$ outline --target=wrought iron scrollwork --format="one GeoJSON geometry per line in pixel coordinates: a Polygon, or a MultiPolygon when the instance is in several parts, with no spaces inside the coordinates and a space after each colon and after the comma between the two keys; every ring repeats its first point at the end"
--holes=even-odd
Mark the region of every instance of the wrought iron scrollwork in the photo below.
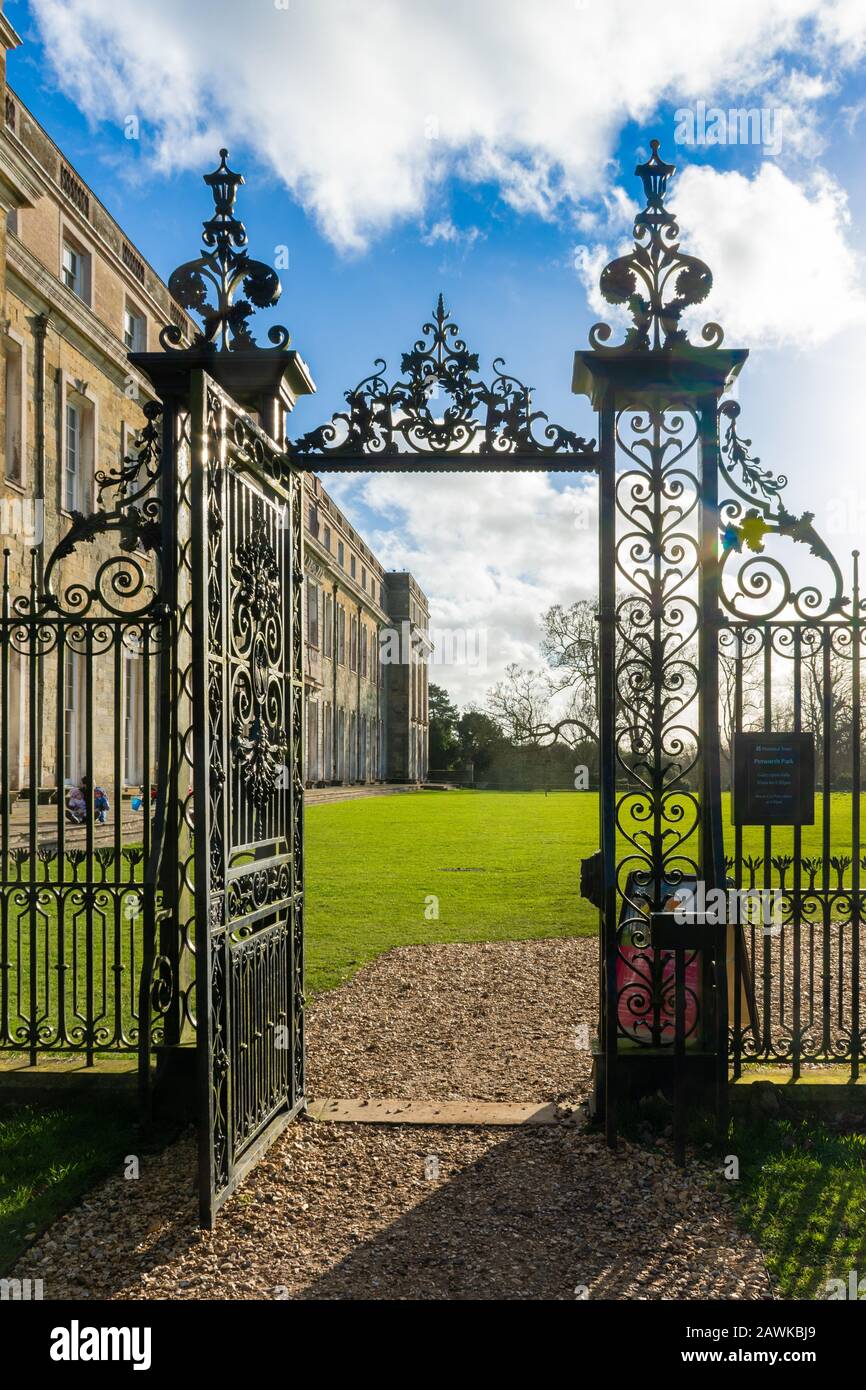
{"type": "MultiPolygon", "coordinates": [[[[244,224],[235,216],[234,207],[238,186],[244,183],[243,176],[227,166],[228,150],[222,149],[219,167],[203,177],[214,197],[214,215],[204,222],[202,239],[206,248],[200,256],[177,267],[169,278],[168,290],[179,305],[201,317],[203,329],[193,341],[194,348],[207,344],[229,351],[256,349],[258,345],[250,332],[248,321],[255,309],[273,307],[281,297],[282,287],[275,270],[266,263],[250,258],[246,250],[248,239],[244,224]],[[215,292],[216,302],[210,303],[210,293],[215,292]],[[234,298],[240,289],[245,297],[234,298]]],[[[160,345],[169,350],[181,348],[183,336],[180,327],[170,322],[160,333],[160,345]]],[[[290,341],[288,330],[280,325],[269,329],[268,337],[275,351],[284,349],[290,341]]]]}
{"type": "Polygon", "coordinates": [[[861,749],[859,696],[863,650],[862,612],[855,551],[853,600],[846,595],[839,563],[814,527],[814,513],[792,514],[780,499],[787,479],[764,468],[738,427],[740,404],[729,400],[720,407],[720,422],[726,421],[721,448],[721,475],[733,493],[720,506],[723,623],[718,634],[726,757],[732,760],[734,739],[744,730],[788,726],[814,735],[822,806],[813,831],[764,828],[760,843],[738,827],[728,865],[729,884],[740,892],[774,894],[773,928],[758,931],[752,922],[737,939],[738,967],[751,1000],[735,992],[729,1024],[735,1074],[747,1058],[786,1063],[794,1067],[856,1058],[863,1053],[860,926],[866,905],[860,878],[859,828],[853,830],[852,854],[835,852],[829,802],[834,791],[853,792],[852,803],[859,798],[861,749]],[[806,546],[816,562],[806,582],[795,584],[782,560],[766,549],[784,538],[806,546]]]}
{"type": "MultiPolygon", "coordinates": [[[[229,920],[233,921],[259,911],[264,907],[286,901],[290,897],[292,870],[289,861],[284,861],[232,880],[227,887],[227,911],[229,920]]],[[[244,923],[236,934],[239,939],[253,929],[249,923],[244,923]]]]}
{"type": "Polygon", "coordinates": [[[605,323],[594,324],[589,335],[591,347],[600,353],[615,354],[637,351],[666,351],[687,346],[692,350],[718,348],[723,340],[723,330],[717,323],[708,323],[701,329],[702,344],[691,344],[680,322],[685,311],[707,299],[713,284],[712,273],[704,261],[680,251],[680,231],[674,215],[664,204],[668,182],[675,174],[675,166],[664,162],[659,155],[659,140],[651,140],[652,157],[634,170],[643,182],[647,206],[635,217],[633,251],[612,261],[602,270],[600,289],[607,303],[627,306],[633,322],[621,346],[606,346],[613,330],[605,323]]]}
{"type": "MultiPolygon", "coordinates": [[[[620,1035],[643,1047],[671,1043],[674,1029],[674,977],[672,956],[650,947],[650,914],[663,909],[684,882],[699,879],[700,802],[698,788],[702,751],[695,724],[700,682],[697,649],[699,617],[695,583],[699,560],[697,449],[698,429],[695,413],[649,408],[622,411],[616,419],[616,444],[623,463],[617,475],[616,503],[619,520],[614,559],[625,589],[615,608],[617,722],[615,750],[618,772],[629,788],[617,793],[615,825],[625,847],[618,857],[617,876],[621,911],[617,931],[617,1018],[620,1035]]],[[[686,962],[686,1037],[691,1037],[702,1024],[702,1005],[694,983],[695,959],[692,952],[686,962]]]]}
{"type": "Polygon", "coordinates": [[[177,975],[157,944],[167,912],[159,876],[165,821],[167,774],[157,749],[160,730],[168,725],[170,678],[166,675],[175,650],[173,615],[165,599],[175,555],[165,556],[164,535],[175,463],[162,457],[163,406],[156,401],[144,406],[145,423],[132,450],[115,471],[97,473],[98,494],[114,503],[88,515],[73,511],[69,527],[47,557],[43,575],[34,549],[29,592],[10,597],[7,550],[2,581],[2,665],[16,657],[32,694],[21,717],[28,730],[14,736],[31,749],[30,776],[33,786],[55,779],[44,812],[19,816],[15,793],[3,787],[9,822],[0,867],[0,884],[15,950],[0,962],[13,984],[0,1004],[0,1048],[27,1048],[34,1066],[39,1052],[81,1050],[91,1064],[98,1051],[146,1052],[172,1038],[177,975]],[[135,776],[138,800],[122,796],[124,775],[135,776]],[[68,971],[63,959],[81,962],[68,971]]]}
{"type": "Polygon", "coordinates": [[[162,431],[161,425],[163,406],[159,400],[144,402],[142,409],[146,423],[136,436],[133,450],[123,458],[120,468],[107,471],[101,469],[96,472],[95,479],[100,501],[105,491],[114,489],[118,505],[122,503],[127,510],[151,490],[160,473],[161,465],[162,431]]]}
{"type": "Polygon", "coordinates": [[[202,1132],[208,1151],[209,1180],[202,1189],[202,1217],[210,1223],[246,1161],[249,1144],[269,1127],[284,1124],[303,1098],[302,755],[303,532],[301,482],[273,441],[207,376],[193,402],[191,430],[197,487],[190,550],[197,566],[204,651],[192,684],[205,708],[190,741],[198,777],[193,825],[198,1016],[209,1018],[212,1038],[209,1067],[200,1098],[208,1107],[209,1120],[202,1132]],[[206,796],[208,815],[197,811],[206,796]]]}
{"type": "Polygon", "coordinates": [[[403,467],[407,453],[429,457],[433,469],[455,457],[476,455],[507,467],[510,459],[533,460],[577,469],[595,467],[595,443],[560,425],[550,422],[545,412],[533,409],[532,389],[504,370],[503,358],[495,358],[493,379],[489,384],[478,378],[479,356],[468,348],[440,295],[431,320],[422,325],[421,336],[401,359],[402,380],[388,384],[385,361],[377,358],[374,371],[344,395],[349,408],[297,440],[290,448],[294,456],[315,456],[325,462],[367,455],[379,459],[400,457],[403,467]]]}
{"type": "Polygon", "coordinates": [[[751,439],[741,437],[736,427],[741,405],[729,399],[720,406],[720,417],[727,421],[721,452],[721,475],[737,496],[723,501],[720,508],[722,569],[734,582],[722,585],[721,602],[730,614],[739,618],[768,620],[791,609],[799,618],[813,620],[844,612],[848,600],[844,595],[844,578],[835,556],[814,527],[814,513],[806,511],[798,517],[786,509],[780,497],[788,479],[760,466],[761,460],[750,453],[751,439]],[[807,582],[796,589],[782,561],[766,552],[765,542],[777,535],[808,546],[811,555],[821,561],[829,572],[829,583],[807,582]],[[734,556],[747,556],[734,571],[734,556]]]}
{"type": "Polygon", "coordinates": [[[163,508],[160,485],[162,471],[161,442],[162,403],[153,400],[143,406],[146,422],[119,469],[95,474],[99,496],[112,489],[116,492],[115,507],[86,514],[73,510],[69,529],[56,545],[46,561],[41,592],[31,597],[19,596],[12,607],[18,616],[39,609],[76,617],[107,614],[125,618],[159,613],[162,601],[162,563],[163,508]],[[115,533],[118,539],[118,551],[99,561],[90,583],[74,582],[61,591],[61,561],[73,555],[79,545],[93,543],[98,537],[115,533]],[[152,567],[147,563],[148,554],[157,562],[152,567]]]}
{"type": "Polygon", "coordinates": [[[238,676],[235,687],[232,735],[232,752],[256,808],[260,812],[274,792],[286,758],[287,742],[280,725],[283,714],[280,679],[273,671],[279,660],[282,639],[280,573],[276,555],[263,526],[239,545],[232,562],[234,640],[239,651],[243,649],[248,657],[248,668],[238,676]]]}

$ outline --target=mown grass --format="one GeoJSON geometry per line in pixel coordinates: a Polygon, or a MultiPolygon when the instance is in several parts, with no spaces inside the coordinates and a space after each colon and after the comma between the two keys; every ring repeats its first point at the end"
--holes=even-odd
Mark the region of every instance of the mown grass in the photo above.
{"type": "Polygon", "coordinates": [[[438,942],[537,938],[590,934],[597,929],[597,911],[579,896],[580,860],[598,847],[597,798],[589,793],[534,793],[424,792],[310,806],[306,814],[306,959],[308,992],[334,987],[375,956],[398,945],[438,942]]]}
{"type": "MultiPolygon", "coordinates": [[[[464,791],[406,794],[315,805],[306,812],[307,979],[311,993],[334,986],[379,953],[396,945],[455,940],[514,939],[590,933],[596,929],[597,913],[579,894],[580,860],[599,847],[598,796],[593,792],[509,793],[464,791]]],[[[90,942],[97,1013],[112,1016],[117,964],[122,966],[121,1022],[130,1028],[138,992],[132,963],[141,957],[140,927],[136,921],[121,920],[119,959],[115,959],[114,906],[107,894],[98,896],[90,942]]],[[[38,999],[47,1024],[56,1016],[59,950],[55,866],[38,866],[34,877],[46,883],[37,907],[38,999]],[[44,970],[47,942],[49,971],[44,970]]],[[[62,932],[68,1016],[82,1010],[87,972],[87,920],[72,894],[62,932]]],[[[852,857],[851,794],[839,793],[830,796],[830,835],[833,855],[852,857]]],[[[21,986],[26,1013],[29,1002],[29,906],[13,890],[8,907],[10,941],[16,942],[19,921],[22,926],[21,986]]],[[[743,833],[743,856],[764,859],[793,853],[793,831],[787,827],[773,829],[768,857],[762,829],[748,826],[743,833]]],[[[802,852],[805,857],[821,855],[823,798],[817,796],[816,825],[802,828],[802,852]]],[[[14,953],[8,977],[12,1029],[16,1032],[24,1021],[15,1011],[19,961],[14,953]]],[[[727,795],[722,805],[727,853],[733,854],[734,835],[727,795]]],[[[142,874],[139,863],[125,877],[124,890],[131,902],[142,874]]],[[[684,851],[687,856],[697,853],[697,836],[692,836],[684,851]]],[[[695,811],[683,801],[686,825],[695,811]]],[[[28,887],[30,867],[24,869],[22,888],[28,887]]],[[[839,881],[835,870],[828,871],[831,887],[839,881]]],[[[769,869],[771,883],[778,884],[778,871],[769,869]]],[[[763,864],[756,883],[764,884],[763,864]]]]}
{"type": "MultiPolygon", "coordinates": [[[[515,939],[591,934],[597,927],[597,911],[579,896],[580,861],[599,847],[597,793],[512,793],[457,791],[398,795],[310,806],[306,814],[307,982],[311,992],[335,986],[376,955],[395,946],[422,942],[515,939]]],[[[834,793],[829,803],[833,855],[852,855],[851,795],[834,793]]],[[[802,829],[803,856],[820,856],[823,798],[817,797],[816,824],[802,829]]],[[[764,831],[754,826],[743,830],[743,856],[765,857],[764,831]]],[[[793,853],[793,835],[789,827],[772,831],[770,857],[793,853]]],[[[734,835],[727,795],[723,807],[727,853],[734,854],[734,835]]],[[[696,835],[684,852],[697,854],[696,835]]],[[[763,867],[756,882],[763,884],[763,867]]]]}
{"type": "Polygon", "coordinates": [[[27,1247],[31,1239],[73,1205],[93,1184],[120,1166],[127,1154],[142,1152],[132,1111],[107,1102],[81,1099],[64,1106],[26,1105],[0,1108],[0,1272],[6,1270],[27,1247]]]}
{"type": "Polygon", "coordinates": [[[815,1115],[773,1117],[759,1121],[738,1119],[734,1126],[731,1150],[740,1159],[740,1180],[724,1184],[734,1197],[740,1224],[761,1246],[778,1295],[791,1299],[826,1299],[834,1291],[829,1281],[842,1280],[847,1298],[850,1272],[855,1271],[858,1280],[866,1278],[866,1132],[835,1127],[815,1115]]]}

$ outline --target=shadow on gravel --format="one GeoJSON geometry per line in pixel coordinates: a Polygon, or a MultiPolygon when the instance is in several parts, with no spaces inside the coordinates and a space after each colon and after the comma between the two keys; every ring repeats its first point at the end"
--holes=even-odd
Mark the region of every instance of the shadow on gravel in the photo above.
{"type": "Polygon", "coordinates": [[[697,1187],[688,1176],[672,1178],[670,1161],[629,1147],[611,1156],[600,1142],[566,1129],[517,1133],[492,1148],[479,1162],[453,1176],[426,1199],[297,1293],[304,1300],[375,1298],[384,1299],[514,1300],[763,1298],[769,1296],[759,1257],[749,1242],[738,1242],[731,1226],[719,1227],[717,1196],[697,1187]]]}
{"type": "Polygon", "coordinates": [[[291,1128],[225,1206],[211,1234],[196,1230],[195,1151],[192,1135],[144,1164],[140,1183],[116,1175],[51,1230],[18,1265],[18,1275],[45,1278],[45,1298],[171,1298],[349,1300],[755,1299],[770,1296],[766,1274],[757,1246],[736,1229],[715,1175],[697,1162],[684,1171],[673,1167],[668,1148],[624,1143],[612,1154],[599,1136],[568,1126],[497,1129],[303,1123],[291,1128]],[[431,1157],[439,1159],[439,1176],[424,1177],[431,1157]]]}

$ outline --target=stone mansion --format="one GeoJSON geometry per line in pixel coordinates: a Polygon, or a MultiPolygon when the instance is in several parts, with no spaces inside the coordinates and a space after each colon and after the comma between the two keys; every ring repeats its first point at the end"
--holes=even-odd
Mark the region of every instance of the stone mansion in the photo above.
{"type": "Polygon", "coordinates": [[[308,475],[305,504],[305,682],[307,783],[322,784],[382,781],[423,782],[427,772],[428,684],[427,660],[429,621],[427,598],[409,572],[386,572],[313,474],[308,475]],[[401,661],[383,661],[391,644],[381,644],[384,633],[409,634],[401,645],[401,661]]]}
{"type": "MultiPolygon", "coordinates": [[[[160,328],[173,322],[188,339],[196,328],[171,297],[165,284],[13,90],[6,86],[6,52],[22,42],[0,10],[0,450],[0,555],[5,577],[5,602],[27,589],[71,524],[71,514],[98,507],[97,475],[118,468],[144,422],[141,406],[153,395],[147,381],[128,361],[127,352],[157,351],[160,328]]],[[[424,779],[427,769],[428,601],[411,574],[387,572],[315,477],[308,474],[305,486],[305,639],[306,781],[311,785],[424,779]],[[406,662],[380,662],[380,636],[393,630],[412,633],[406,662]]],[[[83,773],[88,723],[95,776],[118,802],[149,783],[154,771],[143,766],[143,717],[145,703],[138,663],[127,657],[97,698],[104,704],[84,717],[80,674],[71,656],[64,669],[62,767],[49,766],[46,755],[31,769],[40,727],[22,661],[11,653],[0,741],[13,790],[79,785],[83,773]],[[122,749],[103,753],[95,745],[100,726],[112,731],[114,707],[123,710],[122,749]]],[[[62,561],[63,584],[88,583],[107,553],[102,537],[62,561]]]]}

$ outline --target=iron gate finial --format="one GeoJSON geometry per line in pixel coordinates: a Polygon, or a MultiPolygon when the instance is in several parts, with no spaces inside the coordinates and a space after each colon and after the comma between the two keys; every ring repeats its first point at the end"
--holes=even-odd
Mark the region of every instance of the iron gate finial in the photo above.
{"type": "MultiPolygon", "coordinates": [[[[282,286],[274,268],[248,256],[248,238],[243,222],[234,214],[237,188],[245,182],[243,176],[228,167],[228,149],[222,148],[218,167],[202,177],[214,197],[214,215],[203,223],[202,239],[206,248],[200,256],[177,267],[169,277],[168,288],[176,303],[202,318],[203,328],[192,343],[195,348],[208,344],[221,351],[249,350],[259,347],[250,331],[248,321],[255,310],[274,306],[281,296],[282,286]],[[207,300],[211,289],[217,294],[215,306],[207,300]],[[239,288],[245,297],[234,299],[239,288]]],[[[161,330],[160,343],[166,349],[179,349],[182,344],[182,331],[176,324],[168,324],[161,330]]],[[[268,336],[274,350],[283,350],[291,340],[288,329],[278,325],[269,329],[268,336]]]]}
{"type": "Polygon", "coordinates": [[[592,349],[600,353],[615,354],[638,351],[666,351],[679,348],[715,349],[721,345],[724,334],[718,323],[706,323],[701,330],[702,344],[691,344],[680,323],[683,312],[706,299],[713,285],[712,273],[704,261],[680,252],[680,231],[674,214],[664,205],[668,183],[677,170],[659,155],[660,141],[652,139],[650,159],[637,165],[635,172],[643,183],[646,205],[634,220],[634,250],[606,264],[598,284],[607,303],[627,306],[633,322],[620,346],[606,346],[613,330],[602,322],[591,327],[589,338],[592,349]]]}
{"type": "Polygon", "coordinates": [[[646,208],[638,215],[637,222],[647,225],[658,225],[662,223],[674,223],[674,217],[664,206],[668,180],[676,173],[676,165],[664,163],[659,154],[660,141],[653,138],[650,142],[652,153],[650,159],[636,166],[635,173],[642,180],[646,201],[646,208]]]}

